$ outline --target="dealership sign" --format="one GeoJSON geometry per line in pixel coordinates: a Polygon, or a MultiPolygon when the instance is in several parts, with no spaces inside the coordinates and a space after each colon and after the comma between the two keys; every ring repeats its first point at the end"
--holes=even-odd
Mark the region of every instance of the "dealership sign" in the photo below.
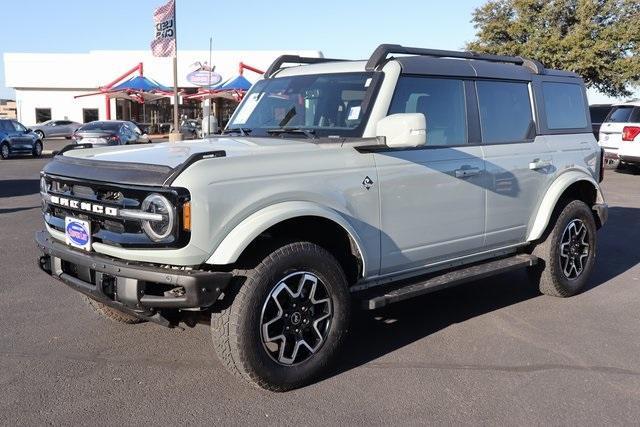
{"type": "Polygon", "coordinates": [[[199,69],[192,72],[187,75],[186,78],[190,83],[195,85],[204,87],[218,85],[222,80],[222,76],[219,74],[212,71],[203,69],[199,69]]]}

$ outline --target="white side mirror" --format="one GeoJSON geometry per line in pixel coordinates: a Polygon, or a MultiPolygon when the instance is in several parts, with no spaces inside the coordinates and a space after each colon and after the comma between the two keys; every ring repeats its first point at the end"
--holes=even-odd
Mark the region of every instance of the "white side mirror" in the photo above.
{"type": "Polygon", "coordinates": [[[385,137],[386,145],[391,148],[413,147],[417,147],[425,145],[427,141],[426,122],[424,114],[418,113],[402,113],[388,116],[378,122],[375,134],[379,137],[385,137]]]}

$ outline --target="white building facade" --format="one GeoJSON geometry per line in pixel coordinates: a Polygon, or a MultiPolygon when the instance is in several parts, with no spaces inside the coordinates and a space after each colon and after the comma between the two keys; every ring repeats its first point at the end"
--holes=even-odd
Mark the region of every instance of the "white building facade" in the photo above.
{"type": "MultiPolygon", "coordinates": [[[[173,86],[172,58],[154,58],[149,51],[91,51],[87,53],[62,54],[42,53],[4,53],[5,86],[15,89],[17,119],[28,126],[47,119],[76,121],[81,123],[86,121],[106,119],[106,104],[105,97],[101,95],[77,98],[75,96],[98,92],[99,88],[105,86],[139,63],[143,63],[144,75],[168,87],[173,86]]],[[[240,62],[264,71],[278,56],[286,54],[314,57],[322,57],[321,51],[277,51],[213,51],[211,57],[215,71],[221,75],[225,81],[238,75],[240,62]]],[[[209,61],[209,51],[178,51],[178,87],[183,88],[196,88],[185,77],[197,68],[196,63],[204,63],[209,61]]],[[[253,83],[262,76],[246,70],[243,75],[253,83]]],[[[115,120],[116,100],[111,99],[112,118],[115,120]]]]}

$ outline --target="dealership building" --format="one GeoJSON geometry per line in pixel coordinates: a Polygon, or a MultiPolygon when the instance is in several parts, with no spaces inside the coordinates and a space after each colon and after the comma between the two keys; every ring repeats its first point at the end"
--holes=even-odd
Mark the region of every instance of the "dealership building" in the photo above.
{"type": "MultiPolygon", "coordinates": [[[[112,119],[129,119],[141,122],[172,122],[173,98],[167,95],[141,103],[126,99],[107,98],[98,92],[104,87],[141,63],[144,76],[153,80],[164,86],[173,87],[172,59],[153,57],[149,51],[91,51],[87,53],[4,53],[5,86],[15,89],[15,107],[18,120],[28,126],[48,120],[70,120],[83,123],[95,120],[105,120],[109,113],[112,119]]],[[[242,63],[259,70],[265,70],[278,56],[286,54],[314,57],[323,57],[320,51],[213,51],[211,55],[214,71],[222,77],[222,83],[234,79],[242,72],[238,66],[242,63]]],[[[198,87],[188,80],[187,76],[209,61],[210,51],[178,51],[178,87],[185,96],[181,96],[179,103],[181,117],[202,118],[205,103],[198,99],[189,99],[189,94],[198,92],[198,87]]],[[[221,126],[225,124],[238,102],[232,96],[215,100],[215,113],[221,126]]],[[[243,76],[252,83],[262,77],[254,72],[245,70],[243,76]]]]}

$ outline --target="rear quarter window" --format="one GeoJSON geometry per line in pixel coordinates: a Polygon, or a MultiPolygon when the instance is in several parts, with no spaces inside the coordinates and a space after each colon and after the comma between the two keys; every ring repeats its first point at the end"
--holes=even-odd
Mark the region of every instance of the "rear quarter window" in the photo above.
{"type": "Polygon", "coordinates": [[[547,127],[552,130],[569,129],[582,129],[587,127],[588,122],[586,112],[586,106],[584,94],[582,86],[568,83],[542,82],[546,118],[547,122],[547,127]]]}

